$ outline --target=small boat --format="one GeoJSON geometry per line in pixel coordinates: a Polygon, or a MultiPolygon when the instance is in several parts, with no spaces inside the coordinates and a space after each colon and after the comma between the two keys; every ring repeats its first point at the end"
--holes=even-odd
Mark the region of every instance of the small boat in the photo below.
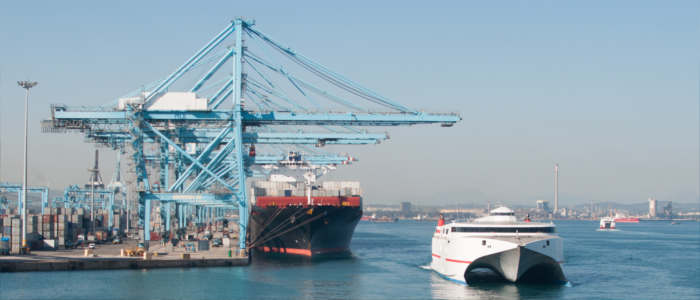
{"type": "Polygon", "coordinates": [[[431,268],[440,275],[452,281],[465,284],[476,281],[484,269],[488,269],[509,282],[538,282],[563,283],[567,281],[561,266],[563,262],[563,243],[561,238],[555,234],[555,224],[517,220],[512,210],[506,207],[500,207],[491,211],[489,215],[469,222],[456,222],[446,223],[441,216],[432,239],[432,255],[431,268]]]}
{"type": "Polygon", "coordinates": [[[375,218],[371,218],[370,221],[373,222],[387,223],[396,222],[398,221],[398,218],[395,218],[386,216],[382,216],[382,217],[375,218]]]}
{"type": "Polygon", "coordinates": [[[398,218],[394,218],[386,216],[377,217],[376,214],[371,215],[373,216],[363,216],[361,219],[361,221],[375,222],[384,223],[393,222],[397,222],[398,220],[398,218]]]}
{"type": "Polygon", "coordinates": [[[602,217],[600,221],[599,230],[616,230],[616,223],[614,218],[610,217],[602,217]]]}

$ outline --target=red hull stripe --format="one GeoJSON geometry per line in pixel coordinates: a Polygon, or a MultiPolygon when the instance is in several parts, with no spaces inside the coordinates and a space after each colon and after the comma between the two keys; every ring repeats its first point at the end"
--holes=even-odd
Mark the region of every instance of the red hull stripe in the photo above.
{"type": "Polygon", "coordinates": [[[311,256],[317,254],[322,254],[342,252],[349,250],[346,248],[331,248],[315,249],[311,250],[307,249],[291,248],[284,248],[270,247],[264,246],[262,247],[256,247],[256,249],[266,252],[285,254],[299,255],[306,256],[311,256]]]}
{"type": "Polygon", "coordinates": [[[432,256],[438,258],[442,257],[441,256],[433,253],[432,256]]]}
{"type": "Polygon", "coordinates": [[[470,261],[465,261],[452,259],[446,258],[445,260],[449,262],[453,262],[460,263],[470,264],[472,262],[470,261]]]}

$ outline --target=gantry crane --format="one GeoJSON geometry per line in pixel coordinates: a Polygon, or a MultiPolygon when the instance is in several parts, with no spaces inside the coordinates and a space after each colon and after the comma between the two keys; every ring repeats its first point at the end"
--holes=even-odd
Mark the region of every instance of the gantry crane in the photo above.
{"type": "MultiPolygon", "coordinates": [[[[399,104],[327,68],[254,28],[254,22],[236,18],[183,64],[166,77],[103,106],[90,108],[52,105],[50,119],[43,121],[43,129],[54,132],[77,131],[85,135],[88,141],[124,150],[133,164],[135,183],[146,244],[149,239],[151,203],[155,201],[164,205],[169,219],[169,207],[174,203],[179,216],[193,206],[198,210],[215,208],[216,214],[221,214],[221,209],[239,209],[239,247],[245,251],[245,237],[249,207],[246,180],[254,175],[250,166],[276,164],[288,158],[285,151],[270,150],[276,145],[307,146],[376,144],[389,137],[382,133],[371,133],[361,127],[436,124],[448,127],[461,120],[460,115],[426,113],[399,104]]],[[[309,162],[324,165],[344,164],[352,160],[346,155],[318,154],[302,151],[299,155],[309,162]]]]}
{"type": "MultiPolygon", "coordinates": [[[[21,211],[22,207],[22,184],[17,184],[4,182],[0,182],[0,192],[13,192],[17,193],[17,212],[21,211]]],[[[44,214],[45,210],[48,206],[49,187],[40,186],[31,186],[27,188],[27,193],[41,193],[41,213],[44,214]]],[[[8,209],[9,207],[4,208],[8,209]]]]}

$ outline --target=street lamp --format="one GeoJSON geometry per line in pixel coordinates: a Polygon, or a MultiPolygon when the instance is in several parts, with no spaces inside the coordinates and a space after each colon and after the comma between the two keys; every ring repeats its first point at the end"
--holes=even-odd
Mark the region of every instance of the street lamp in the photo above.
{"type": "Polygon", "coordinates": [[[30,89],[38,84],[37,82],[25,81],[17,81],[18,85],[26,90],[25,101],[25,118],[24,151],[24,160],[23,181],[21,209],[22,225],[22,248],[27,247],[27,167],[28,133],[28,105],[29,99],[30,89]]]}

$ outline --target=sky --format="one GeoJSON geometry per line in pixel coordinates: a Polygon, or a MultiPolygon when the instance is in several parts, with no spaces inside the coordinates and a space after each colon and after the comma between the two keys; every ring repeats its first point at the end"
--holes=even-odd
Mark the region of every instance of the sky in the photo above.
{"type": "MultiPolygon", "coordinates": [[[[607,201],[626,203],[644,202],[650,195],[664,201],[699,202],[700,26],[700,1],[445,1],[437,3],[426,1],[290,1],[286,2],[182,1],[2,1],[0,11],[0,181],[21,182],[24,90],[15,85],[17,80],[35,79],[40,84],[30,92],[29,183],[61,190],[67,185],[87,182],[94,147],[77,135],[41,133],[40,120],[49,117],[50,104],[101,105],[168,74],[237,16],[256,20],[255,27],[340,73],[406,106],[432,112],[459,112],[464,120],[454,127],[420,126],[376,129],[388,132],[391,138],[379,145],[332,148],[355,155],[360,161],[329,174],[328,179],[361,181],[366,204],[393,204],[407,200],[418,205],[476,204],[492,203],[533,204],[538,199],[553,200],[553,165],[560,164],[559,191],[560,206],[607,201]]],[[[102,155],[103,177],[110,181],[115,155],[108,151],[102,155]]]]}

